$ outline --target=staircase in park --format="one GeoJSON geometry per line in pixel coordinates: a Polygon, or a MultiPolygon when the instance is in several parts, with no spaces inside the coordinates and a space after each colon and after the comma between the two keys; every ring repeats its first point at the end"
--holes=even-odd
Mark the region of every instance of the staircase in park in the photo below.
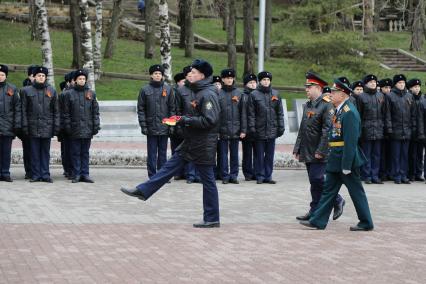
{"type": "Polygon", "coordinates": [[[378,49],[377,51],[382,63],[382,66],[388,69],[398,69],[404,71],[411,71],[426,72],[426,60],[421,59],[410,53],[404,50],[400,49],[385,48],[383,49],[378,49]]]}
{"type": "MultiPolygon", "coordinates": [[[[145,22],[141,15],[137,9],[138,0],[123,0],[122,6],[123,8],[122,24],[122,28],[126,29],[130,29],[137,32],[143,34],[145,30],[145,22]]],[[[169,7],[170,27],[170,31],[171,43],[175,45],[179,43],[180,35],[180,27],[174,23],[177,17],[177,13],[169,7]]],[[[194,43],[202,43],[213,44],[215,43],[199,35],[194,34],[194,43]]],[[[104,6],[108,8],[113,8],[113,0],[104,0],[104,6]]],[[[156,33],[156,37],[160,39],[160,28],[159,23],[157,20],[156,33]]]]}

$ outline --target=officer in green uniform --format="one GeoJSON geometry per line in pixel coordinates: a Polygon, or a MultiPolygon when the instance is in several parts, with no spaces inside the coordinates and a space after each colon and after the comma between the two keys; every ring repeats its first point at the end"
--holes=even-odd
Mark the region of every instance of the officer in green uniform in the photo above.
{"type": "Polygon", "coordinates": [[[360,179],[360,168],[366,160],[358,146],[358,142],[361,132],[361,124],[359,114],[355,106],[348,100],[352,90],[348,86],[340,80],[336,79],[332,88],[332,92],[330,98],[336,109],[329,135],[329,143],[330,151],[326,169],[326,178],[323,192],[317,208],[309,220],[299,222],[303,225],[312,228],[321,229],[325,229],[337,195],[343,183],[347,187],[357,213],[359,221],[357,225],[350,227],[350,231],[368,231],[374,228],[368,204],[367,198],[360,179]]]}

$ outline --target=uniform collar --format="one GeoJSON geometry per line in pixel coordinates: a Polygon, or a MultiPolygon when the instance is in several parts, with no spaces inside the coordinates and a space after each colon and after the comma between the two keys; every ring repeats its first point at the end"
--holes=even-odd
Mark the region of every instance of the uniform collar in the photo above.
{"type": "Polygon", "coordinates": [[[341,103],[336,109],[336,113],[339,113],[343,107],[349,99],[347,99],[341,103]]]}
{"type": "Polygon", "coordinates": [[[309,101],[313,107],[316,107],[323,98],[324,96],[324,94],[321,94],[319,97],[312,101],[310,99],[309,101]]]}

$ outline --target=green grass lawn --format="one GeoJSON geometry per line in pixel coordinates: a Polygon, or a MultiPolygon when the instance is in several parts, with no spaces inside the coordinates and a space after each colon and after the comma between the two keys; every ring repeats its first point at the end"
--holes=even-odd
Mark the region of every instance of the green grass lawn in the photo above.
{"type": "MultiPolygon", "coordinates": [[[[2,32],[2,46],[0,50],[0,62],[8,64],[41,64],[40,42],[32,42],[29,37],[27,25],[23,24],[0,21],[0,28],[2,32]]],[[[120,39],[117,42],[114,58],[103,60],[103,71],[138,74],[146,74],[150,65],[160,62],[159,47],[153,60],[144,59],[144,46],[143,42],[120,39]]],[[[273,86],[303,86],[305,72],[311,68],[311,63],[285,58],[273,58],[265,63],[265,69],[273,73],[273,86]]],[[[96,84],[98,97],[100,100],[129,99],[136,99],[139,89],[148,82],[142,81],[103,78],[96,84]]],[[[70,32],[62,30],[51,29],[51,34],[54,58],[54,67],[69,68],[72,58],[72,37],[70,32]]],[[[408,50],[410,33],[377,33],[378,47],[396,47],[408,50]]],[[[227,64],[227,53],[201,50],[195,50],[193,58],[203,58],[211,62],[217,75],[227,64]]],[[[190,63],[192,59],[184,57],[184,51],[174,46],[172,50],[172,65],[173,73],[180,72],[182,68],[190,63]]],[[[352,81],[361,79],[342,67],[341,74],[335,74],[326,70],[321,73],[322,77],[329,81],[338,76],[345,75],[352,81]]],[[[281,31],[289,37],[302,37],[309,36],[308,30],[302,29],[292,30],[278,26],[277,31],[281,31]]],[[[237,61],[237,67],[238,81],[241,82],[244,61],[243,54],[238,54],[237,61]]],[[[8,79],[19,87],[22,83],[25,74],[11,73],[8,79]]],[[[291,98],[305,98],[304,93],[282,93],[283,98],[290,99],[287,106],[291,107],[291,98]]],[[[410,78],[417,77],[425,81],[425,73],[417,72],[403,72],[410,78]]],[[[382,70],[382,76],[391,76],[402,71],[396,70],[382,70]]],[[[221,33],[221,28],[213,30],[207,20],[203,20],[205,25],[203,29],[221,33]]],[[[54,76],[57,87],[62,80],[62,76],[54,76]]],[[[240,30],[243,24],[239,23],[240,30]]]]}

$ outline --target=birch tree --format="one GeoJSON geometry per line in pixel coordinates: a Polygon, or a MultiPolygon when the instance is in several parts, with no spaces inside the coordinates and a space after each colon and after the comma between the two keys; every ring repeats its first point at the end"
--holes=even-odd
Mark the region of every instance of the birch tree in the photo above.
{"type": "Polygon", "coordinates": [[[95,91],[94,71],[93,52],[93,48],[91,30],[91,24],[88,17],[88,4],[87,0],[79,0],[80,13],[81,29],[82,44],[83,62],[83,66],[88,72],[88,83],[91,88],[95,91]]]}
{"type": "Polygon", "coordinates": [[[96,32],[95,33],[95,37],[93,54],[94,62],[94,72],[95,80],[96,80],[100,79],[101,75],[101,68],[102,58],[101,54],[102,36],[102,11],[103,9],[102,0],[96,0],[96,17],[95,28],[96,32]]]}
{"type": "Polygon", "coordinates": [[[47,79],[47,81],[50,85],[54,86],[55,84],[54,79],[53,58],[50,35],[48,25],[48,21],[47,12],[44,0],[35,0],[35,4],[37,11],[38,25],[39,33],[41,37],[42,52],[43,66],[47,68],[49,72],[47,79]]]}
{"type": "Polygon", "coordinates": [[[160,0],[159,7],[159,13],[160,35],[160,45],[161,63],[164,68],[165,72],[164,73],[165,79],[168,83],[172,80],[171,59],[171,48],[170,29],[168,11],[168,5],[166,0],[160,0]]]}

